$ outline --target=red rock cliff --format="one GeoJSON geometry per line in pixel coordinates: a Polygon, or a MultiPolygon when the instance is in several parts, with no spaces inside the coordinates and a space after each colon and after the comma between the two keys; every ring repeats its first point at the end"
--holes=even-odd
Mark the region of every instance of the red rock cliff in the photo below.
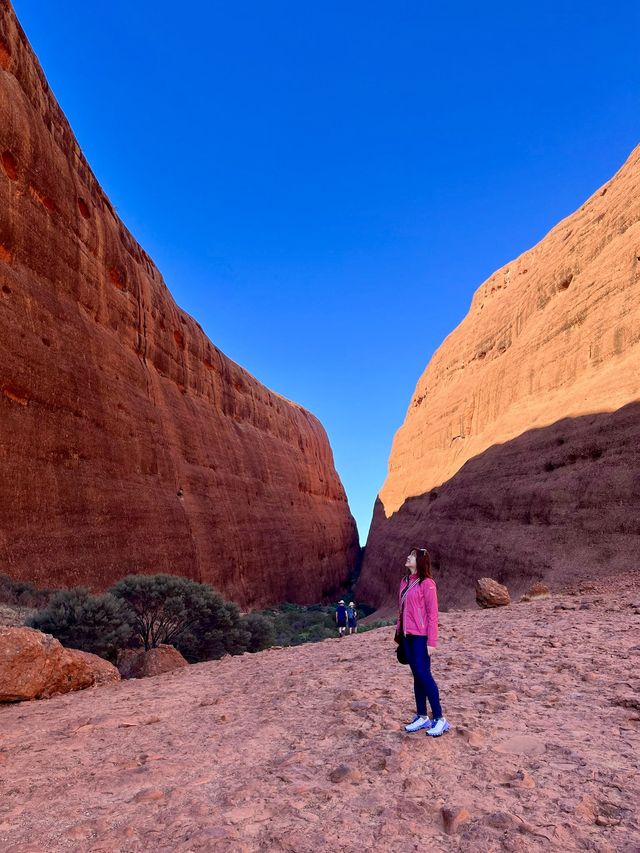
{"type": "Polygon", "coordinates": [[[387,478],[375,507],[360,580],[359,597],[380,605],[391,603],[408,547],[427,543],[436,558],[438,579],[446,602],[470,602],[475,578],[488,574],[518,590],[535,576],[559,583],[577,575],[591,576],[635,567],[640,549],[640,237],[640,148],[636,148],[620,171],[575,213],[560,223],[539,244],[492,275],[475,293],[468,316],[438,349],[418,383],[403,424],[394,439],[387,478]]]}
{"type": "Polygon", "coordinates": [[[0,570],[45,585],[86,584],[99,590],[130,571],[168,571],[210,582],[245,607],[284,600],[315,601],[334,590],[353,568],[358,554],[356,530],[323,427],[313,415],[269,390],[225,356],[209,341],[198,324],[177,307],[154,264],[120,221],[87,164],[8,2],[0,0],[0,518],[0,570]]]}

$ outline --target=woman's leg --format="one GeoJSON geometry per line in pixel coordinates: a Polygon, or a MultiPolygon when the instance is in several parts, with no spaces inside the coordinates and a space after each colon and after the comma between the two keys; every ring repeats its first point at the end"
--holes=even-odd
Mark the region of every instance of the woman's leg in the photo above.
{"type": "Polygon", "coordinates": [[[415,654],[421,638],[411,635],[407,636],[405,635],[402,641],[404,645],[405,651],[414,680],[414,692],[416,704],[416,715],[424,717],[428,716],[426,703],[427,695],[424,684],[424,680],[421,674],[421,667],[419,659],[419,654],[415,654]]]}
{"type": "MultiPolygon", "coordinates": [[[[431,672],[429,655],[427,649],[427,637],[410,636],[412,652],[410,659],[416,690],[416,700],[419,695],[427,698],[431,707],[434,720],[440,719],[442,715],[438,688],[431,672]]],[[[424,711],[417,711],[421,714],[426,713],[426,700],[424,704],[424,711]]]]}

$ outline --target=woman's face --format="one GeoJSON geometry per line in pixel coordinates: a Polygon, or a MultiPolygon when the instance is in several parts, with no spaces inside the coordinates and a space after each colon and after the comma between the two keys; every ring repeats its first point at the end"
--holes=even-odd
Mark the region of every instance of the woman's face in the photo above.
{"type": "Polygon", "coordinates": [[[407,557],[405,565],[410,571],[414,572],[417,570],[416,559],[416,554],[413,550],[407,557]]]}

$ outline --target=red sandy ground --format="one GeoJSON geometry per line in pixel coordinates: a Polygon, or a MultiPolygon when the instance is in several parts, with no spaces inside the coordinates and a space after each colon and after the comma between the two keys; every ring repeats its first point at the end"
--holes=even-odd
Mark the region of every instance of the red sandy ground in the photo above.
{"type": "Polygon", "coordinates": [[[409,671],[395,662],[391,628],[339,640],[201,664],[162,676],[0,709],[0,850],[21,853],[49,851],[154,851],[368,851],[524,851],[549,850],[636,851],[640,849],[640,676],[640,597],[636,580],[629,579],[612,590],[604,587],[490,611],[459,611],[442,614],[442,642],[434,666],[452,732],[439,739],[404,734],[401,727],[413,714],[409,671]],[[444,831],[443,810],[467,810],[453,835],[444,831]]]}

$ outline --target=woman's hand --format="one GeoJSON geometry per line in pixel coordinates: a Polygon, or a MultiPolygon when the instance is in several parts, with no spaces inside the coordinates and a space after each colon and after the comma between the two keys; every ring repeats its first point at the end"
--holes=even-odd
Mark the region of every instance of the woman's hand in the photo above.
{"type": "Polygon", "coordinates": [[[435,647],[434,647],[427,645],[427,651],[429,656],[431,657],[434,653],[436,651],[435,647]]]}

